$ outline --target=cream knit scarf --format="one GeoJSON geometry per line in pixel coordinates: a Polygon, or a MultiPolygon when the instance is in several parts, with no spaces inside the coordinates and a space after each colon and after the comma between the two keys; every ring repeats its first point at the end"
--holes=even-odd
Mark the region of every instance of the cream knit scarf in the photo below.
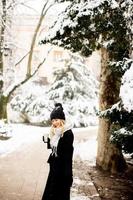
{"type": "MultiPolygon", "coordinates": [[[[63,133],[62,132],[62,128],[55,128],[54,130],[54,134],[51,139],[50,142],[50,143],[52,150],[52,156],[54,153],[56,157],[57,155],[57,148],[59,140],[63,133]]],[[[73,127],[72,123],[68,122],[66,124],[65,122],[64,128],[64,132],[68,130],[73,128],[73,127]]]]}
{"type": "Polygon", "coordinates": [[[52,150],[52,154],[56,154],[54,155],[57,156],[57,146],[60,138],[62,134],[62,128],[55,128],[54,130],[54,134],[50,141],[50,144],[53,151],[52,150]]]}

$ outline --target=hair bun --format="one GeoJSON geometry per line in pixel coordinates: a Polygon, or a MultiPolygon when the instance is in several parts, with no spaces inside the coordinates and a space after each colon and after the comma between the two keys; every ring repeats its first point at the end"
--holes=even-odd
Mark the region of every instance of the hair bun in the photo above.
{"type": "Polygon", "coordinates": [[[63,110],[62,104],[60,103],[55,103],[55,107],[59,107],[63,110]]]}

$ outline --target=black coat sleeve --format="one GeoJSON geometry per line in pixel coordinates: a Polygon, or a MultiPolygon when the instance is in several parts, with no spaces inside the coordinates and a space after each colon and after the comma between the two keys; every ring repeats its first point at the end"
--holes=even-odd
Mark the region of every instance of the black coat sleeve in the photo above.
{"type": "Polygon", "coordinates": [[[63,137],[62,138],[62,139],[59,144],[58,149],[58,153],[57,153],[59,156],[61,160],[62,164],[63,172],[64,176],[64,180],[65,179],[67,184],[70,186],[72,185],[73,179],[72,166],[73,150],[73,146],[74,136],[72,130],[69,130],[65,132],[63,137]]]}
{"type": "Polygon", "coordinates": [[[50,140],[50,138],[48,138],[47,143],[47,149],[51,149],[50,140]]]}

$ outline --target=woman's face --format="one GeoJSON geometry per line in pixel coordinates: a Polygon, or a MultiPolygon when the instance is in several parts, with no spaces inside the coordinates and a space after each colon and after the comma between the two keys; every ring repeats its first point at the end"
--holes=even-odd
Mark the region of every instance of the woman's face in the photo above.
{"type": "Polygon", "coordinates": [[[59,119],[53,119],[52,122],[53,127],[55,128],[59,128],[61,125],[61,120],[59,119]]]}

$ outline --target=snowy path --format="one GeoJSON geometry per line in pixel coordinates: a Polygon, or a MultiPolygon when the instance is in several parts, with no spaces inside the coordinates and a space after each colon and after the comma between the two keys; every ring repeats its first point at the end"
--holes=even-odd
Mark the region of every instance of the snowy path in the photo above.
{"type": "MultiPolygon", "coordinates": [[[[46,150],[46,145],[42,141],[42,135],[46,133],[47,135],[49,128],[38,127],[22,125],[21,123],[17,125],[12,125],[13,129],[12,138],[8,140],[4,141],[0,141],[0,175],[1,179],[0,184],[0,200],[40,200],[45,184],[47,178],[48,170],[47,160],[50,150],[46,150]]],[[[94,142],[96,138],[96,133],[94,136],[95,129],[93,128],[85,129],[74,129],[75,140],[74,147],[75,147],[74,156],[75,158],[79,156],[83,160],[89,159],[94,164],[95,155],[96,149],[96,142],[94,142]],[[91,147],[91,152],[90,158],[87,156],[88,146],[89,144],[89,150],[91,147]],[[86,140],[90,138],[89,142],[86,140]],[[94,151],[92,151],[93,146],[94,151]]],[[[75,193],[71,199],[72,200],[90,200],[84,196],[80,196],[75,193]]]]}
{"type": "MultiPolygon", "coordinates": [[[[39,127],[31,126],[20,124],[13,124],[12,126],[13,132],[12,130],[12,135],[11,139],[7,140],[0,140],[0,156],[5,156],[10,153],[16,150],[23,148],[28,145],[36,142],[37,141],[43,142],[42,141],[42,135],[45,134],[49,133],[49,128],[47,127],[39,127]]],[[[74,135],[74,156],[80,156],[82,160],[89,160],[90,163],[94,164],[95,160],[96,151],[97,145],[96,141],[97,127],[89,127],[87,128],[79,128],[73,129],[74,135]]]]}

